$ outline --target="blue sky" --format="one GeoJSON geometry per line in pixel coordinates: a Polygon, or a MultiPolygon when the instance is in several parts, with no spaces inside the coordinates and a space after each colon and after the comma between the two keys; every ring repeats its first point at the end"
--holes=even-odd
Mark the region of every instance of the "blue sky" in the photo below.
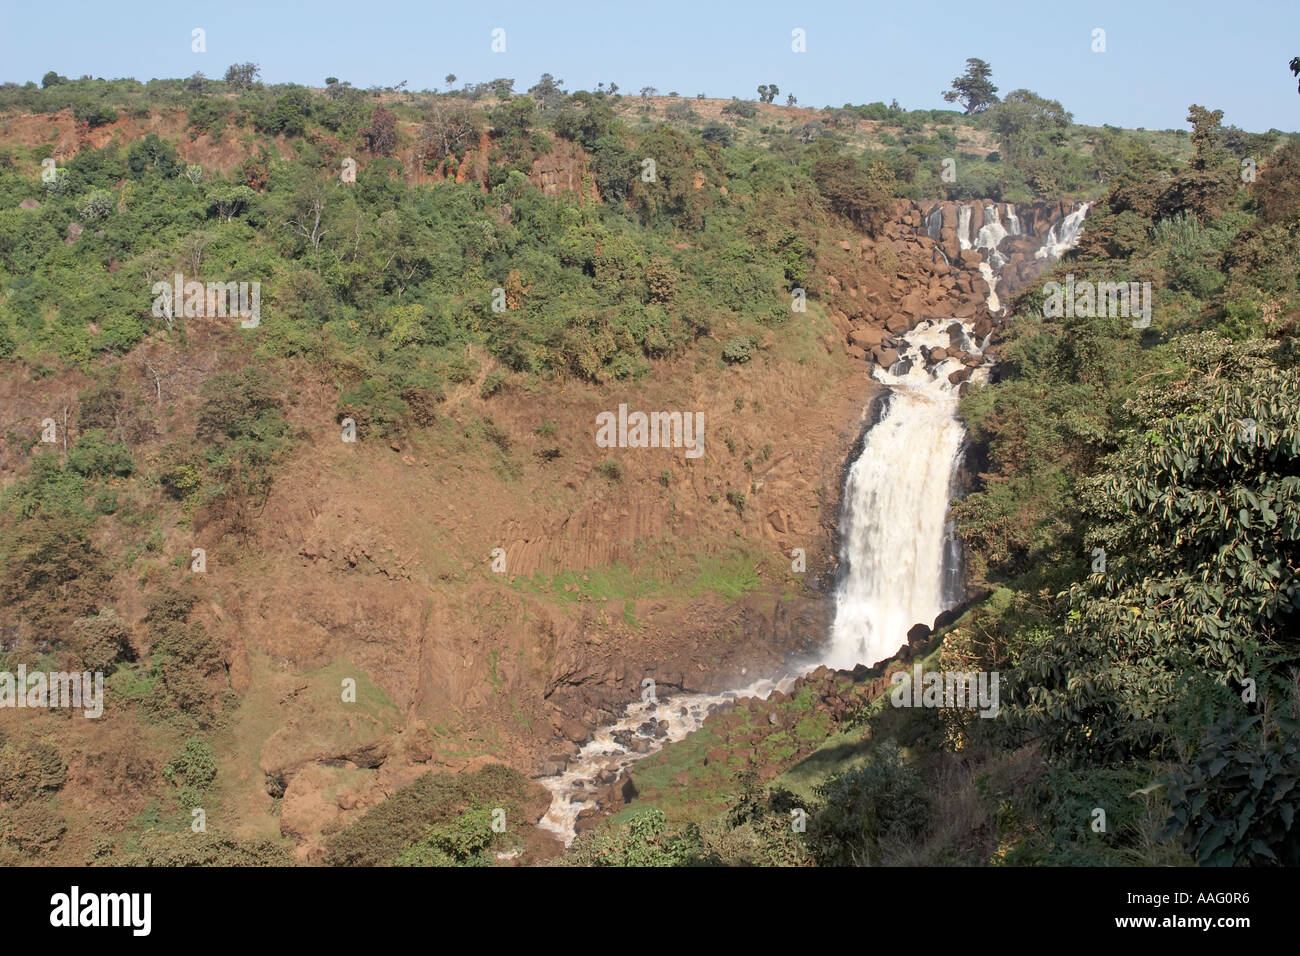
{"type": "Polygon", "coordinates": [[[1190,102],[1225,110],[1225,122],[1251,130],[1300,130],[1300,96],[1286,63],[1300,52],[1300,3],[1295,0],[1094,0],[1005,0],[991,4],[972,0],[862,0],[853,3],[681,2],[677,0],[442,3],[407,0],[313,0],[299,3],[76,0],[8,3],[0,11],[0,81],[38,81],[49,68],[70,76],[137,77],[222,76],[230,62],[259,62],[265,81],[319,84],[330,74],[362,87],[407,83],[411,89],[442,87],[447,72],[472,83],[512,76],[521,92],[547,71],[575,90],[614,80],[627,93],[651,85],[659,91],[754,98],[758,83],[774,83],[807,106],[897,100],[908,109],[946,107],[940,95],[971,55],[990,61],[1001,93],[1023,87],[1062,102],[1078,122],[1152,128],[1183,127],[1190,102]],[[206,30],[206,53],[191,52],[191,30],[206,30]],[[491,30],[506,30],[506,52],[491,52],[491,30]],[[791,31],[806,31],[807,52],[791,52],[791,31]],[[1093,30],[1105,30],[1105,52],[1092,52],[1093,30]]]}

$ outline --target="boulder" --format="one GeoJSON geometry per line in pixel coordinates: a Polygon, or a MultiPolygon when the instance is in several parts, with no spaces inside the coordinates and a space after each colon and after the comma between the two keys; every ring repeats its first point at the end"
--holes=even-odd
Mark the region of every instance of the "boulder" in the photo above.
{"type": "Polygon", "coordinates": [[[862,349],[870,349],[881,344],[885,334],[885,330],[875,327],[867,326],[855,327],[850,333],[848,337],[851,344],[862,349]]]}
{"type": "Polygon", "coordinates": [[[915,317],[920,315],[925,306],[925,296],[921,289],[914,289],[906,295],[905,295],[899,305],[900,312],[909,316],[915,317]]]}
{"type": "Polygon", "coordinates": [[[882,347],[873,348],[873,357],[877,364],[887,369],[899,360],[899,354],[896,350],[882,347]]]}
{"type": "Polygon", "coordinates": [[[791,529],[790,518],[789,514],[778,509],[773,509],[767,516],[768,521],[773,530],[780,534],[787,534],[791,529]]]}
{"type": "Polygon", "coordinates": [[[958,384],[966,382],[970,378],[971,370],[969,367],[963,367],[951,373],[948,377],[949,382],[953,384],[958,384]]]}
{"type": "Polygon", "coordinates": [[[559,732],[564,738],[583,745],[592,739],[591,730],[579,720],[572,718],[567,718],[559,725],[559,732]]]}
{"type": "Polygon", "coordinates": [[[910,318],[900,313],[895,313],[885,320],[885,327],[889,332],[900,335],[910,330],[912,326],[912,322],[910,318]]]}

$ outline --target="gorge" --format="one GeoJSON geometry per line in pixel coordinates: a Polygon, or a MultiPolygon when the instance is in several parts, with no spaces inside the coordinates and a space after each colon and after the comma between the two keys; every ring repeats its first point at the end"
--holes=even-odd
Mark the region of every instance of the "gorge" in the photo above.
{"type": "MultiPolygon", "coordinates": [[[[839,507],[840,564],[833,596],[834,610],[829,631],[814,655],[789,658],[783,671],[725,692],[643,699],[628,706],[624,718],[597,731],[561,773],[539,780],[552,794],[551,806],[539,826],[570,844],[579,831],[579,819],[594,823],[600,810],[599,787],[613,787],[626,800],[635,796],[626,772],[638,760],[692,734],[711,715],[744,698],[765,698],[774,691],[788,691],[797,678],[816,669],[851,671],[862,664],[871,667],[892,657],[917,623],[928,627],[965,597],[960,545],[948,516],[949,501],[955,496],[965,436],[956,407],[969,382],[987,382],[994,365],[991,326],[979,339],[974,321],[957,319],[953,316],[923,319],[902,333],[881,339],[891,364],[876,364],[870,375],[887,388],[865,412],[866,425],[853,461],[846,467],[839,507]]],[[[946,264],[949,256],[940,246],[957,244],[955,259],[972,264],[987,283],[987,312],[1000,312],[995,287],[1004,274],[1018,288],[1077,243],[1089,205],[1081,202],[1051,220],[1040,205],[1017,210],[1015,204],[938,204],[923,214],[905,212],[900,218],[903,226],[920,226],[946,264]],[[981,223],[973,245],[969,238],[972,219],[981,223]]]]}

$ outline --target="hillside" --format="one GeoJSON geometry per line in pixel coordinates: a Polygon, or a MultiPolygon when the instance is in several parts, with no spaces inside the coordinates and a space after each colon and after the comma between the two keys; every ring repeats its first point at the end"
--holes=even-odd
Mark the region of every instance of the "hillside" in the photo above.
{"type": "MultiPolygon", "coordinates": [[[[589,863],[640,809],[664,807],[666,823],[716,825],[743,782],[754,832],[791,791],[808,803],[878,754],[904,804],[926,779],[955,779],[966,816],[931,841],[929,862],[987,863],[1018,845],[1027,862],[1052,862],[1078,850],[1035,808],[992,826],[979,800],[1014,800],[1017,785],[1048,786],[1047,754],[1075,745],[1062,716],[1088,712],[1106,784],[1115,793],[1183,762],[1201,723],[1171,743],[1172,691],[1140,701],[1143,728],[1123,727],[1114,698],[1074,700],[1080,619],[1122,628],[1131,594],[1107,602],[1085,568],[1090,524],[1122,525],[1099,492],[1082,504],[1075,489],[1119,474],[1127,443],[1218,400],[1263,422],[1281,461],[1223,482],[1276,492],[1276,521],[1246,543],[1270,575],[1265,609],[1184,607],[1160,627],[1191,628],[1203,612],[1240,640],[1212,666],[1284,685],[1294,584],[1294,376],[1296,139],[1195,121],[1193,134],[1080,127],[1041,111],[1012,125],[953,111],[904,111],[878,104],[830,111],[730,100],[475,87],[444,94],[190,81],[56,81],[0,89],[0,632],[6,669],[104,671],[107,691],[102,719],[29,709],[5,714],[0,859],[11,864],[210,862],[449,863],[447,828],[502,806],[515,829],[488,846],[526,864],[560,856],[564,845],[538,823],[550,801],[537,779],[557,774],[652,681],[660,695],[726,691],[816,650],[829,632],[841,566],[844,477],[908,333],[928,322],[967,322],[978,350],[957,335],[928,365],[952,361],[970,439],[971,492],[954,506],[967,560],[960,612],[905,645],[903,657],[1020,671],[1018,725],[1002,740],[927,712],[879,715],[886,668],[811,675],[795,690],[713,714],[700,734],[665,747],[630,773],[600,780],[600,809],[581,818],[584,832],[615,812],[569,859],[589,863]],[[1143,335],[1110,316],[1057,322],[1043,312],[1043,282],[1097,265],[1155,284],[1158,322],[1143,335]],[[620,408],[703,415],[704,449],[601,447],[597,416],[620,408]],[[205,294],[170,297],[174,276],[184,282],[258,284],[258,315],[207,314],[205,294]],[[1062,227],[1087,214],[1079,247],[1059,266],[1062,227]],[[184,842],[201,808],[212,845],[184,842]],[[1259,158],[1260,182],[1237,178],[1245,157],[1259,158]],[[1158,381],[1171,396],[1164,405],[1141,390],[1158,381]],[[1002,787],[975,796],[980,771],[1002,787]],[[992,385],[971,376],[998,362],[992,385]]],[[[753,851],[721,838],[706,848],[727,862],[861,862],[844,851],[786,846],[784,834],[753,851]]],[[[1169,584],[1149,557],[1140,585],[1176,601],[1193,570],[1169,584]]],[[[1178,568],[1162,529],[1125,528],[1178,568]]],[[[1154,861],[1183,858],[1168,835],[1154,861]]]]}

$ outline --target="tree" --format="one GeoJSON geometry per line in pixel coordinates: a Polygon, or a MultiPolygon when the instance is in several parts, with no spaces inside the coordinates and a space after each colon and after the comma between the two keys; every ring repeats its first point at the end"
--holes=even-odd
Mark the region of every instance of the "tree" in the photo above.
{"type": "Polygon", "coordinates": [[[966,73],[952,80],[952,89],[943,93],[944,99],[948,102],[962,102],[967,115],[983,111],[993,104],[998,102],[997,89],[990,80],[991,68],[989,64],[978,58],[968,58],[966,73]]]}
{"type": "Polygon", "coordinates": [[[1266,224],[1282,222],[1300,215],[1300,141],[1290,140],[1283,148],[1275,153],[1267,166],[1262,169],[1253,190],[1254,199],[1266,224]]]}
{"type": "Polygon", "coordinates": [[[712,120],[701,131],[702,138],[708,142],[715,142],[724,147],[730,145],[734,138],[734,133],[730,126],[717,120],[712,120]]]}
{"type": "Polygon", "coordinates": [[[444,81],[449,89],[454,85],[457,79],[456,75],[453,73],[449,73],[444,77],[444,81]]]}
{"type": "Polygon", "coordinates": [[[536,108],[533,99],[527,96],[516,96],[492,110],[489,115],[493,136],[508,141],[525,137],[530,131],[535,120],[536,108]]]}
{"type": "Polygon", "coordinates": [[[42,88],[47,88],[68,82],[67,77],[59,75],[56,71],[50,70],[42,77],[42,88]]]}
{"type": "Polygon", "coordinates": [[[477,140],[479,132],[475,114],[463,105],[448,109],[435,100],[429,108],[426,121],[421,128],[418,144],[418,152],[425,164],[441,162],[449,155],[461,157],[467,148],[477,140]]]}
{"type": "Polygon", "coordinates": [[[833,211],[848,218],[860,227],[873,232],[882,225],[891,205],[895,180],[887,166],[879,161],[872,162],[865,173],[853,157],[846,154],[836,155],[828,149],[812,166],[812,177],[819,190],[827,199],[833,211]]]}
{"type": "Polygon", "coordinates": [[[115,197],[110,192],[100,189],[93,189],[81,202],[80,213],[82,218],[88,221],[96,221],[106,218],[112,211],[116,203],[115,197]]]}
{"type": "Polygon", "coordinates": [[[779,93],[779,88],[776,84],[765,85],[759,85],[757,89],[761,103],[769,104],[773,102],[775,98],[779,93]]]}
{"type": "Polygon", "coordinates": [[[1103,461],[1099,475],[1082,481],[1079,496],[1091,525],[1083,547],[1103,549],[1107,563],[1069,591],[1071,610],[1062,633],[1035,647],[1025,660],[1027,683],[1012,711],[1045,736],[1050,749],[1099,759],[1169,755],[1181,705],[1192,706],[1204,691],[1266,678],[1296,659],[1300,593],[1295,530],[1300,524],[1300,501],[1296,494],[1300,447],[1292,410],[1300,400],[1300,373],[1270,365],[1267,347],[1258,341],[1234,344],[1208,334],[1181,340],[1175,347],[1190,372],[1178,381],[1144,391],[1126,407],[1141,424],[1124,435],[1121,449],[1103,461]]]}
{"type": "MultiPolygon", "coordinates": [[[[615,119],[613,109],[603,98],[581,90],[573,96],[556,117],[554,127],[556,134],[564,138],[579,142],[589,150],[612,129],[615,119]]],[[[673,109],[685,104],[672,104],[668,111],[670,119],[674,118],[673,109]]]]}
{"type": "Polygon", "coordinates": [[[225,82],[234,89],[243,90],[251,88],[257,80],[260,74],[260,68],[256,63],[247,62],[240,64],[232,64],[225,73],[225,82]]]}
{"type": "Polygon", "coordinates": [[[1192,126],[1191,141],[1195,152],[1190,164],[1193,169],[1202,171],[1216,168],[1224,164],[1229,157],[1224,141],[1224,131],[1221,125],[1223,110],[1210,110],[1194,103],[1189,108],[1187,120],[1192,126]]]}
{"type": "Polygon", "coordinates": [[[555,80],[550,73],[544,73],[536,84],[527,91],[529,95],[533,97],[539,110],[544,113],[553,111],[561,105],[566,97],[566,93],[561,87],[563,80],[555,80]]]}
{"type": "Polygon", "coordinates": [[[337,77],[327,77],[325,81],[326,85],[326,94],[332,100],[337,100],[351,90],[351,84],[348,80],[340,82],[337,77]]]}
{"type": "Polygon", "coordinates": [[[253,189],[245,185],[215,184],[209,194],[209,202],[215,206],[220,217],[227,222],[231,222],[236,214],[244,210],[248,204],[256,195],[253,189]]]}
{"type": "Polygon", "coordinates": [[[1202,222],[1216,215],[1239,187],[1239,169],[1226,145],[1224,131],[1221,125],[1222,110],[1209,110],[1194,103],[1189,109],[1187,120],[1193,126],[1191,141],[1195,150],[1187,171],[1177,177],[1168,191],[1165,205],[1172,209],[1190,209],[1202,222]]]}
{"type": "MultiPolygon", "coordinates": [[[[1300,78],[1300,57],[1294,57],[1290,62],[1289,67],[1293,73],[1298,78],[1300,78]]],[[[1298,84],[1298,92],[1300,92],[1300,84],[1298,84]]]]}
{"type": "Polygon", "coordinates": [[[1040,153],[1045,142],[1059,145],[1065,131],[1069,126],[1073,116],[1058,102],[1043,98],[1028,90],[1018,89],[1008,94],[1005,100],[993,107],[989,112],[1004,155],[1011,160],[1022,159],[1036,151],[1040,153]]]}
{"type": "Polygon", "coordinates": [[[786,104],[789,107],[794,107],[797,103],[797,98],[792,94],[788,94],[786,104]]]}
{"type": "Polygon", "coordinates": [[[361,131],[371,152],[378,156],[390,156],[397,145],[396,116],[381,106],[374,109],[371,118],[371,126],[361,131]]]}

